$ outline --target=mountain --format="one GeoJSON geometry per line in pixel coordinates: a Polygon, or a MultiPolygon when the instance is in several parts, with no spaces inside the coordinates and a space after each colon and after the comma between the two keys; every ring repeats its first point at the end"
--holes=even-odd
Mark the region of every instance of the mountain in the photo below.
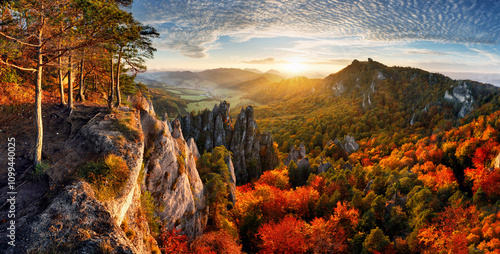
{"type": "Polygon", "coordinates": [[[271,69],[267,71],[266,74],[281,75],[282,75],[279,71],[272,69],[271,69]]]}
{"type": "Polygon", "coordinates": [[[247,71],[248,71],[260,74],[264,72],[261,72],[260,70],[252,68],[246,68],[242,70],[247,71]]]}
{"type": "Polygon", "coordinates": [[[316,89],[320,87],[321,83],[321,79],[311,79],[304,77],[297,76],[292,78],[284,79],[278,82],[271,82],[267,80],[254,80],[250,83],[245,85],[252,88],[246,93],[245,97],[253,100],[257,102],[265,104],[278,101],[285,100],[289,98],[294,96],[299,97],[313,93],[316,89]]]}
{"type": "MultiPolygon", "coordinates": [[[[270,131],[280,147],[286,142],[291,145],[297,140],[311,140],[315,133],[305,134],[303,130],[308,128],[305,122],[297,122],[293,119],[316,119],[314,126],[321,125],[319,133],[324,137],[327,133],[330,138],[343,137],[351,132],[357,140],[371,137],[384,130],[389,130],[397,132],[418,128],[433,129],[448,129],[461,123],[461,118],[468,122],[479,114],[490,114],[500,107],[497,102],[500,92],[500,88],[493,86],[472,81],[454,80],[438,73],[431,73],[418,69],[406,67],[389,67],[371,60],[362,62],[354,60],[351,65],[336,73],[328,76],[312,89],[304,89],[302,94],[294,96],[283,97],[277,92],[266,93],[262,90],[255,94],[255,98],[260,95],[260,101],[265,101],[269,103],[255,108],[257,122],[262,123],[262,128],[270,131]],[[332,122],[336,125],[324,126],[324,122],[332,122]],[[278,118],[281,123],[277,125],[273,124],[278,118]],[[296,135],[296,140],[289,137],[296,135]]],[[[316,140],[315,144],[322,146],[321,140],[316,140]]]]}
{"type": "Polygon", "coordinates": [[[138,74],[137,80],[143,82],[148,85],[157,85],[162,83],[178,87],[195,88],[238,88],[238,84],[248,81],[260,78],[265,78],[273,82],[280,80],[284,78],[280,74],[255,72],[255,70],[245,70],[234,68],[221,68],[217,69],[212,69],[199,72],[183,71],[172,71],[138,74]]]}

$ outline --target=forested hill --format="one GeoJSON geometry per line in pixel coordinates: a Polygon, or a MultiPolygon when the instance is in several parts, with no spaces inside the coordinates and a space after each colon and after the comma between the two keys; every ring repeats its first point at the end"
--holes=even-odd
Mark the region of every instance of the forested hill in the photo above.
{"type": "Polygon", "coordinates": [[[349,133],[358,140],[378,136],[382,134],[393,135],[397,133],[402,137],[393,139],[398,143],[403,142],[403,136],[413,133],[427,134],[437,130],[447,130],[464,122],[469,122],[479,115],[492,113],[499,108],[499,97],[500,89],[494,86],[467,80],[454,80],[443,75],[409,67],[389,67],[371,60],[364,61],[355,60],[344,69],[323,79],[321,83],[308,90],[302,89],[300,94],[289,95],[283,100],[272,100],[280,94],[262,93],[267,96],[260,99],[273,102],[256,108],[256,118],[262,128],[271,132],[283,151],[287,150],[290,145],[306,142],[309,149],[323,146],[331,139],[343,137],[349,133]]]}

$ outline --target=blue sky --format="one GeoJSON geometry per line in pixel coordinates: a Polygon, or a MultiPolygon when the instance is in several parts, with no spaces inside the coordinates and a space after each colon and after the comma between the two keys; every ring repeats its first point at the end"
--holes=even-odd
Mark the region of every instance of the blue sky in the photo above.
{"type": "Polygon", "coordinates": [[[161,38],[154,42],[158,49],[155,59],[147,62],[149,69],[166,69],[199,70],[223,67],[254,68],[264,71],[274,69],[294,75],[304,75],[317,73],[328,74],[340,70],[354,59],[365,60],[369,57],[386,65],[410,66],[443,73],[458,72],[500,74],[500,1],[473,0],[359,0],[355,1],[343,0],[231,0],[208,1],[204,0],[135,0],[132,9],[133,14],[141,22],[155,26],[161,34],[161,38]]]}

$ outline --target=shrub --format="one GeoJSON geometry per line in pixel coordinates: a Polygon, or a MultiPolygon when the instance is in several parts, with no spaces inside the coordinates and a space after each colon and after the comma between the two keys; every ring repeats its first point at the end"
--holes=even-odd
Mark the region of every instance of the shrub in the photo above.
{"type": "Polygon", "coordinates": [[[90,184],[94,189],[99,200],[108,200],[112,198],[121,191],[129,177],[129,169],[124,159],[114,154],[110,154],[103,159],[94,162],[90,162],[83,166],[79,172],[78,175],[90,184]]]}

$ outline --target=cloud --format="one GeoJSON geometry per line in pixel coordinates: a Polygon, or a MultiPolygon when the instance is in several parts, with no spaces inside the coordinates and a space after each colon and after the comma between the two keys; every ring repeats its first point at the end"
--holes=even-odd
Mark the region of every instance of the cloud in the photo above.
{"type": "Polygon", "coordinates": [[[313,62],[305,62],[305,64],[318,65],[341,65],[343,66],[351,64],[353,60],[351,59],[329,59],[331,60],[313,62]]]}
{"type": "Polygon", "coordinates": [[[270,57],[268,58],[263,59],[251,60],[241,61],[242,63],[253,64],[271,64],[286,63],[286,61],[278,60],[272,57],[270,57]]]}
{"type": "Polygon", "coordinates": [[[426,49],[409,49],[402,53],[398,55],[432,55],[436,56],[449,55],[449,53],[438,51],[426,49]]]}
{"type": "Polygon", "coordinates": [[[361,0],[357,1],[343,0],[291,0],[287,1],[273,0],[216,0],[212,1],[202,0],[135,0],[131,11],[142,22],[153,25],[163,34],[160,43],[187,56],[196,58],[205,57],[212,44],[222,36],[228,36],[237,41],[244,41],[252,38],[273,37],[293,37],[315,39],[332,39],[357,37],[369,42],[411,41],[420,40],[446,42],[485,44],[498,44],[500,40],[500,2],[495,0],[470,1],[466,0],[440,1],[388,0],[361,0]]]}

